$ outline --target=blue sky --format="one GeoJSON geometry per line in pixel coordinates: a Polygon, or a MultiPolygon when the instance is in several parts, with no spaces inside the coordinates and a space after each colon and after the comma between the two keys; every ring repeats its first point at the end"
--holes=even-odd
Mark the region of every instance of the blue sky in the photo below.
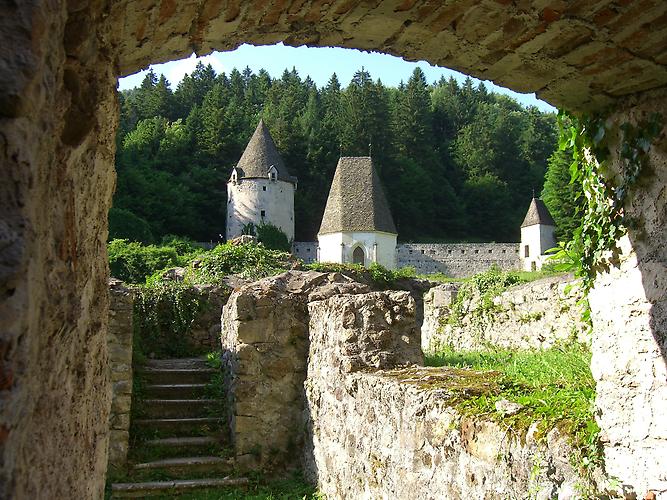
{"type": "MultiPolygon", "coordinates": [[[[337,74],[342,85],[346,86],[356,71],[363,67],[368,70],[374,79],[380,78],[385,85],[396,87],[401,80],[406,81],[417,65],[423,70],[429,83],[436,81],[443,75],[448,79],[450,75],[462,82],[466,75],[449,69],[433,66],[424,61],[410,62],[394,56],[373,52],[365,52],[353,49],[331,48],[288,47],[281,44],[266,46],[255,46],[244,44],[235,50],[227,52],[216,52],[198,59],[193,54],[190,58],[151,66],[156,73],[165,75],[174,89],[186,73],[191,73],[200,59],[205,65],[210,63],[217,72],[229,72],[234,68],[241,70],[248,66],[256,73],[263,68],[273,77],[279,77],[285,69],[295,67],[303,79],[308,75],[321,87],[325,85],[333,72],[337,74]]],[[[536,98],[534,94],[520,94],[496,85],[486,80],[485,84],[489,90],[510,95],[525,105],[534,105],[545,111],[556,111],[549,104],[536,98]]],[[[141,83],[146,71],[142,71],[119,80],[119,90],[136,87],[141,83]]]]}

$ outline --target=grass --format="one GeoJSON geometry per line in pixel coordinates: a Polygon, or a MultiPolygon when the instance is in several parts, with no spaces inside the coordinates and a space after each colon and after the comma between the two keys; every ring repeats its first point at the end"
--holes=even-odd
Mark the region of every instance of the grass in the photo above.
{"type": "MultiPolygon", "coordinates": [[[[250,483],[244,486],[196,491],[177,496],[180,500],[320,500],[325,498],[317,492],[315,487],[306,483],[300,474],[294,474],[292,477],[267,481],[256,474],[249,477],[250,483]]],[[[166,500],[174,496],[158,497],[153,498],[166,500]]]]}
{"type": "Polygon", "coordinates": [[[444,366],[465,369],[492,371],[494,383],[491,390],[481,392],[457,402],[457,407],[463,414],[484,414],[501,421],[517,431],[525,431],[534,421],[539,423],[538,437],[556,426],[571,438],[572,443],[579,451],[584,464],[601,461],[601,454],[597,437],[599,430],[593,415],[593,405],[595,394],[595,383],[590,372],[590,352],[586,347],[572,342],[542,351],[515,351],[500,349],[491,349],[484,351],[456,351],[446,348],[426,358],[426,365],[440,367],[444,366]],[[495,411],[495,401],[505,399],[522,404],[525,408],[516,415],[504,416],[495,411]]]}

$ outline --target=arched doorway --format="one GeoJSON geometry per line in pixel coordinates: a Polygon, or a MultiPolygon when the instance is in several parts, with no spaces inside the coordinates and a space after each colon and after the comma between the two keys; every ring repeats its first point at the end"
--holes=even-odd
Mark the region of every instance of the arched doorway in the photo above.
{"type": "Polygon", "coordinates": [[[356,264],[364,265],[365,263],[365,254],[363,248],[359,246],[357,246],[353,251],[353,263],[356,264]]]}

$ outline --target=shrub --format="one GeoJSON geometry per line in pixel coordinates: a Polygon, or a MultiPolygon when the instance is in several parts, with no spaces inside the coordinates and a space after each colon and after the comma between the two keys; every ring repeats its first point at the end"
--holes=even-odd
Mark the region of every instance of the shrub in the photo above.
{"type": "Polygon", "coordinates": [[[291,244],[286,234],[281,229],[274,225],[269,223],[263,224],[256,226],[256,234],[258,242],[262,243],[267,249],[289,252],[291,251],[291,244]]]}
{"type": "Polygon", "coordinates": [[[160,247],[152,245],[145,246],[138,242],[133,242],[123,239],[115,239],[107,244],[111,275],[128,283],[143,283],[147,277],[159,270],[180,265],[181,261],[177,252],[173,247],[160,247]]]}
{"type": "Polygon", "coordinates": [[[285,271],[290,266],[291,255],[287,253],[269,249],[253,243],[234,246],[228,243],[217,246],[211,250],[202,254],[197,262],[196,267],[192,265],[187,274],[189,280],[199,283],[219,283],[226,275],[237,274],[250,279],[258,279],[285,271]]]}

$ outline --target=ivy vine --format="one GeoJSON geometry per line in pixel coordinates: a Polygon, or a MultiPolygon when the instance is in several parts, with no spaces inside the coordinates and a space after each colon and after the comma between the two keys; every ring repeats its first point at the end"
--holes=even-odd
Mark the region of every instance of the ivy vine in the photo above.
{"type": "MultiPolygon", "coordinates": [[[[644,171],[651,145],[662,129],[663,118],[661,114],[654,113],[636,125],[627,122],[615,128],[604,115],[583,116],[579,117],[560,111],[558,117],[560,136],[559,143],[560,149],[572,149],[574,162],[570,165],[571,183],[580,185],[579,204],[583,212],[581,225],[574,233],[572,240],[561,245],[554,258],[559,262],[557,269],[573,271],[582,281],[585,297],[592,288],[596,275],[609,270],[611,266],[617,265],[620,252],[618,242],[632,224],[624,211],[624,206],[633,187],[644,171]],[[611,151],[618,139],[622,163],[619,174],[613,175],[609,167],[611,151]]],[[[590,321],[589,313],[585,312],[585,318],[590,321]]]]}

